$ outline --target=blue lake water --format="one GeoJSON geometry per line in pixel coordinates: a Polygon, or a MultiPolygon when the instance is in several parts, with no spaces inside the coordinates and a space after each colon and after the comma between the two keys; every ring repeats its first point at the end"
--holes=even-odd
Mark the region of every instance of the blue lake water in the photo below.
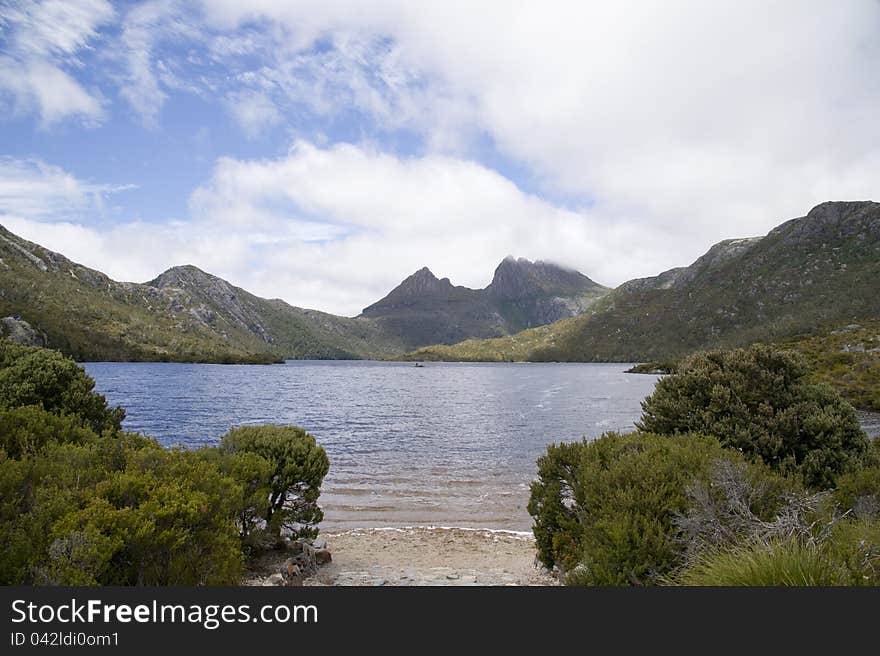
{"type": "Polygon", "coordinates": [[[362,361],[291,361],[283,365],[253,366],[152,363],[85,363],[85,367],[109,402],[127,408],[126,428],[156,437],[165,445],[201,446],[215,443],[232,426],[267,423],[294,424],[306,428],[327,451],[332,465],[321,496],[326,528],[419,525],[452,525],[527,530],[531,522],[526,510],[529,483],[536,474],[536,460],[549,443],[595,437],[608,430],[630,430],[640,413],[640,401],[653,390],[657,376],[624,374],[626,364],[508,364],[430,363],[418,368],[411,364],[362,361]]]}

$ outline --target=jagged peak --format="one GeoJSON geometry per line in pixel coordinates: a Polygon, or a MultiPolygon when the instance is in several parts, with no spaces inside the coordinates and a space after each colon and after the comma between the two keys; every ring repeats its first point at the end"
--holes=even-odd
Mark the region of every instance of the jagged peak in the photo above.
{"type": "Polygon", "coordinates": [[[214,281],[223,280],[215,276],[208,273],[191,264],[179,265],[170,268],[160,274],[154,279],[144,284],[157,288],[175,287],[192,282],[214,281]]]}
{"type": "Polygon", "coordinates": [[[403,280],[389,295],[390,296],[396,293],[429,293],[453,287],[449,278],[438,278],[426,265],[403,280]]]}
{"type": "Polygon", "coordinates": [[[485,290],[499,297],[519,297],[546,291],[551,288],[570,291],[580,288],[600,288],[602,287],[573,268],[542,260],[531,261],[525,258],[518,258],[508,255],[495,269],[492,282],[485,290]]]}
{"type": "Polygon", "coordinates": [[[374,312],[378,309],[389,305],[408,304],[418,299],[422,299],[426,297],[444,297],[456,291],[449,278],[438,279],[428,267],[423,267],[406,278],[396,287],[383,298],[363,310],[363,314],[368,315],[374,312]]]}
{"type": "Polygon", "coordinates": [[[425,278],[437,280],[438,279],[428,267],[424,266],[409,276],[404,280],[415,279],[421,279],[425,278]]]}

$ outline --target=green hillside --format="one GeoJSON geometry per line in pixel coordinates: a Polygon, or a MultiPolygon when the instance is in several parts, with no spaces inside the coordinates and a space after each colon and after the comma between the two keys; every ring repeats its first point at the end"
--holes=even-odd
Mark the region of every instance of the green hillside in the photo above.
{"type": "Polygon", "coordinates": [[[702,348],[739,346],[759,341],[778,341],[798,335],[823,333],[853,322],[880,316],[880,203],[868,202],[823,202],[806,216],[783,223],[763,238],[730,240],[716,245],[690,267],[675,269],[653,278],[630,281],[599,300],[582,316],[499,339],[463,342],[450,347],[430,346],[406,355],[404,359],[576,361],[636,361],[669,360],[702,348]]]}
{"type": "Polygon", "coordinates": [[[289,358],[339,358],[378,357],[400,352],[401,348],[385,337],[370,323],[292,307],[278,300],[263,300],[193,267],[175,267],[147,284],[115,282],[102,273],[75,263],[58,254],[20,238],[0,227],[0,316],[18,316],[46,336],[46,344],[82,361],[97,360],[263,363],[289,358]]]}

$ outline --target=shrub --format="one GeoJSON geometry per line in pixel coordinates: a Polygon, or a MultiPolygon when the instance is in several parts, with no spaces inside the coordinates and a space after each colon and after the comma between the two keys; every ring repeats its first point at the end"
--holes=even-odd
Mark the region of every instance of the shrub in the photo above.
{"type": "Polygon", "coordinates": [[[121,408],[109,408],[104,396],[93,392],[94,382],[74,361],[53,350],[18,345],[8,340],[0,339],[0,409],[37,405],[52,413],[76,416],[87,426],[98,433],[107,430],[119,431],[126,412],[121,408]]]}
{"type": "Polygon", "coordinates": [[[269,499],[263,518],[264,523],[273,536],[278,537],[283,527],[300,536],[313,536],[317,534],[316,526],[324,516],[317,502],[322,481],[329,469],[329,462],[324,449],[317,445],[314,438],[300,427],[267,425],[235,428],[221,438],[221,448],[228,454],[255,454],[270,464],[268,481],[269,499]]]}
{"type": "Polygon", "coordinates": [[[797,540],[786,540],[769,544],[759,543],[735,547],[731,549],[705,553],[694,565],[672,580],[675,584],[689,586],[828,586],[847,585],[848,573],[842,565],[826,557],[819,546],[797,540]]]}
{"type": "MultiPolygon", "coordinates": [[[[707,478],[714,464],[723,459],[742,463],[742,456],[724,449],[715,439],[692,435],[668,437],[645,433],[620,434],[608,433],[593,441],[549,446],[547,454],[538,459],[538,478],[532,485],[528,509],[533,518],[539,560],[547,567],[559,566],[569,584],[653,584],[683,563],[687,545],[682,541],[676,521],[688,508],[688,489],[695,481],[707,478]]],[[[765,488],[752,499],[753,512],[765,515],[775,510],[781,484],[765,488]]]]}
{"type": "Polygon", "coordinates": [[[61,416],[48,413],[38,406],[27,406],[0,411],[0,446],[8,457],[17,459],[35,455],[50,443],[61,444],[80,444],[96,440],[96,435],[92,430],[83,426],[79,418],[73,415],[61,416]]]}
{"type": "Polygon", "coordinates": [[[238,483],[235,504],[237,508],[236,524],[244,552],[246,556],[269,546],[275,540],[266,526],[265,520],[269,511],[273,466],[271,462],[253,452],[228,453],[218,448],[203,448],[194,452],[238,483]]]}
{"type": "Polygon", "coordinates": [[[667,435],[697,432],[717,437],[723,445],[741,451],[751,459],[759,459],[785,474],[796,472],[808,486],[820,489],[832,488],[838,475],[857,468],[867,449],[868,441],[860,426],[854,409],[829,387],[804,382],[805,368],[798,356],[766,346],[758,345],[746,349],[712,351],[695,355],[683,361],[676,372],[659,381],[654,392],[642,403],[643,413],[637,426],[642,430],[667,435]]]}
{"type": "Polygon", "coordinates": [[[826,493],[805,494],[794,481],[780,476],[765,466],[746,462],[739,458],[723,458],[712,463],[705,478],[696,478],[686,489],[687,502],[685,512],[675,517],[674,522],[680,531],[679,539],[685,547],[686,560],[692,561],[708,549],[723,548],[739,542],[762,541],[800,537],[812,538],[817,517],[827,510],[826,493]]]}
{"type": "Polygon", "coordinates": [[[198,584],[236,583],[241,567],[241,545],[236,525],[242,493],[239,483],[194,451],[168,451],[150,439],[125,433],[106,433],[100,436],[78,425],[72,417],[58,417],[38,408],[29,407],[0,413],[0,433],[4,446],[0,451],[0,584],[69,584],[73,585],[198,584]],[[14,445],[14,459],[6,451],[6,444],[14,445]]]}
{"type": "Polygon", "coordinates": [[[843,586],[880,584],[880,522],[852,521],[840,521],[824,539],[812,540],[795,538],[748,542],[731,548],[706,551],[693,564],[670,579],[670,583],[678,585],[713,586],[843,586]]]}
{"type": "Polygon", "coordinates": [[[842,521],[836,524],[829,536],[822,544],[823,550],[829,559],[839,564],[846,570],[848,577],[846,585],[880,585],[880,522],[876,518],[867,520],[861,519],[842,521]]]}
{"type": "Polygon", "coordinates": [[[121,431],[122,409],[108,409],[104,397],[92,392],[93,382],[78,365],[54,352],[0,341],[0,584],[137,585],[204,585],[237,583],[244,553],[266,544],[267,527],[276,539],[284,525],[311,535],[322,516],[316,502],[322,480],[329,467],[325,452],[300,428],[270,426],[239,429],[224,437],[223,448],[168,451],[150,438],[121,431]]]}
{"type": "Polygon", "coordinates": [[[167,451],[150,438],[121,431],[122,409],[108,409],[105,398],[92,392],[94,383],[77,364],[55,352],[0,341],[0,584],[200,585],[237,583],[244,552],[264,545],[267,526],[277,536],[282,526],[293,526],[305,534],[313,534],[322,514],[316,503],[321,482],[329,467],[325,452],[302,429],[273,426],[234,430],[224,440],[224,448],[167,451]]]}
{"type": "Polygon", "coordinates": [[[112,473],[97,485],[87,504],[79,510],[68,514],[53,526],[47,564],[38,570],[38,577],[49,584],[70,583],[71,576],[88,575],[91,579],[82,582],[116,585],[201,585],[234,584],[238,579],[242,563],[240,544],[234,522],[238,509],[236,505],[238,494],[236,482],[191,452],[169,452],[158,446],[130,452],[126,470],[112,473]]]}
{"type": "Polygon", "coordinates": [[[857,517],[867,519],[880,519],[880,443],[875,438],[864,467],[843,475],[838,480],[838,484],[834,494],[834,500],[842,510],[849,511],[857,517]]]}

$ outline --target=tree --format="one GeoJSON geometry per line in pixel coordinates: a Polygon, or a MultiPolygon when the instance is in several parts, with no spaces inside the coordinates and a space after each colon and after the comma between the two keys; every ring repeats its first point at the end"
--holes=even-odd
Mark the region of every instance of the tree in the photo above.
{"type": "Polygon", "coordinates": [[[18,345],[8,340],[0,339],[0,409],[37,405],[52,413],[78,416],[82,423],[98,433],[106,430],[119,431],[125,415],[123,408],[108,408],[105,396],[93,392],[94,380],[72,360],[53,350],[18,345]]]}
{"type": "Polygon", "coordinates": [[[823,489],[832,488],[837,476],[858,466],[868,447],[868,440],[861,429],[854,409],[828,386],[805,383],[806,368],[797,356],[768,346],[758,345],[744,349],[711,351],[694,355],[683,361],[676,372],[659,381],[652,395],[642,402],[643,415],[637,425],[640,430],[666,435],[696,432],[717,437],[724,446],[740,451],[752,459],[759,459],[783,473],[797,473],[808,487],[823,489]]]}
{"type": "Polygon", "coordinates": [[[316,526],[323,518],[323,513],[317,503],[322,482],[329,469],[329,461],[323,448],[317,445],[315,438],[300,427],[267,425],[242,427],[231,430],[221,439],[221,448],[229,454],[253,453],[268,461],[271,466],[269,481],[269,501],[263,518],[267,529],[276,537],[280,536],[281,529],[285,528],[300,536],[313,536],[317,534],[316,526]]]}

